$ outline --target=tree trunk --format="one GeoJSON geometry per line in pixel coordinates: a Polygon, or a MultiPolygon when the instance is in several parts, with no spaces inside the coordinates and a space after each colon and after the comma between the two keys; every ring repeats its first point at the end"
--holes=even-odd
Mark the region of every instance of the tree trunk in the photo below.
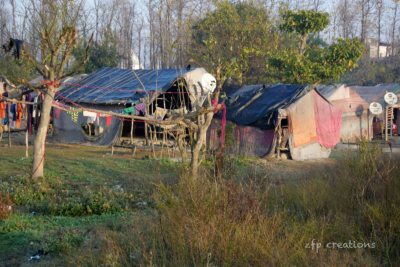
{"type": "Polygon", "coordinates": [[[299,54],[302,55],[305,53],[305,48],[308,37],[308,36],[307,32],[302,38],[302,40],[299,51],[299,54]]]}
{"type": "Polygon", "coordinates": [[[54,86],[49,86],[49,90],[47,90],[43,104],[42,109],[41,116],[41,120],[38,129],[34,144],[33,159],[32,174],[32,178],[43,177],[45,145],[50,119],[50,114],[55,93],[50,90],[54,90],[54,86]]]}
{"type": "Polygon", "coordinates": [[[183,143],[184,141],[184,134],[183,134],[181,135],[177,138],[177,140],[178,146],[181,153],[182,159],[182,164],[186,166],[188,164],[187,161],[187,157],[186,150],[183,143]]]}

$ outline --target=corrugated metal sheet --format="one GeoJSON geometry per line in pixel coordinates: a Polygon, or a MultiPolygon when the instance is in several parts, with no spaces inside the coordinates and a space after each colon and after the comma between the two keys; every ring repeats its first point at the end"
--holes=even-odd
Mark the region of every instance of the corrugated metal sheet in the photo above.
{"type": "Polygon", "coordinates": [[[147,96],[146,92],[153,92],[157,91],[162,92],[167,91],[173,84],[176,79],[187,73],[187,69],[170,69],[148,70],[135,70],[136,74],[130,69],[121,69],[104,67],[79,80],[79,84],[84,86],[77,86],[69,85],[59,91],[62,96],[79,103],[104,104],[119,104],[132,103],[147,96]],[[92,88],[85,86],[99,87],[115,89],[121,89],[121,91],[92,88]],[[140,78],[140,82],[137,78],[136,75],[140,78]],[[145,88],[142,87],[141,80],[145,88]]]}

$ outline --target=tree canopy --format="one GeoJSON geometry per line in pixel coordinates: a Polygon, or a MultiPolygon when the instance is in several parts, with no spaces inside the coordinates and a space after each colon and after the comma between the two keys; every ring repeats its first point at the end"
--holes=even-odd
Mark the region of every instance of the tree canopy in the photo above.
{"type": "Polygon", "coordinates": [[[216,10],[212,12],[208,12],[205,18],[193,24],[191,37],[191,45],[188,52],[190,57],[199,65],[209,70],[214,69],[215,66],[225,60],[229,60],[233,58],[237,58],[238,69],[233,78],[235,83],[243,84],[254,83],[259,83],[263,76],[265,69],[265,58],[268,50],[274,45],[274,27],[271,22],[266,9],[251,2],[240,3],[236,4],[224,0],[216,3],[216,10]]]}
{"type": "MultiPolygon", "coordinates": [[[[102,67],[117,67],[122,58],[117,49],[115,35],[109,28],[105,33],[103,37],[100,42],[95,42],[90,46],[89,51],[89,59],[87,63],[80,69],[79,73],[84,73],[88,74],[102,67]]],[[[76,67],[76,64],[85,58],[86,53],[87,41],[82,39],[77,46],[72,50],[72,55],[75,59],[74,64],[72,64],[72,68],[76,67]]]]}
{"type": "Polygon", "coordinates": [[[314,11],[315,10],[302,10],[297,13],[290,11],[285,12],[282,16],[282,23],[280,27],[284,34],[284,38],[293,34],[298,38],[297,46],[290,46],[280,47],[268,60],[267,68],[268,68],[267,74],[273,81],[278,82],[301,84],[317,84],[323,82],[328,82],[334,80],[338,80],[341,75],[357,67],[357,62],[360,58],[364,49],[364,45],[356,38],[352,39],[337,39],[335,43],[329,46],[315,45],[312,42],[307,45],[308,33],[317,33],[324,29],[329,22],[328,14],[314,11]]]}

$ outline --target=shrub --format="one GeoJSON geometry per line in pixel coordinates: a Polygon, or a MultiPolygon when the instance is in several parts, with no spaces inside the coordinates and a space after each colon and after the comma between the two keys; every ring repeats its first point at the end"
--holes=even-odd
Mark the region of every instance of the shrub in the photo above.
{"type": "Polygon", "coordinates": [[[400,181],[395,177],[400,177],[399,158],[387,157],[380,154],[379,144],[370,144],[361,140],[359,151],[355,154],[349,154],[336,170],[331,172],[310,174],[298,180],[279,180],[267,174],[261,177],[259,172],[248,172],[244,180],[233,179],[226,171],[221,179],[211,175],[204,175],[195,180],[183,174],[178,184],[172,186],[159,183],[154,197],[157,201],[157,214],[145,217],[141,216],[129,227],[116,231],[104,228],[99,231],[87,247],[71,259],[71,265],[96,266],[257,266],[378,266],[393,265],[400,260],[399,244],[400,232],[400,181]],[[332,243],[359,243],[372,245],[361,248],[329,248],[325,245],[332,243]],[[309,246],[312,241],[323,245],[317,250],[309,246]],[[93,247],[99,247],[102,253],[93,253],[93,247]]]}

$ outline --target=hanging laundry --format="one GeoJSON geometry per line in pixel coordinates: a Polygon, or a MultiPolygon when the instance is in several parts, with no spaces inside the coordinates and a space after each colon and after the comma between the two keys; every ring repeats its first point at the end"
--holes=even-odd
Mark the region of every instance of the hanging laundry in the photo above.
{"type": "Polygon", "coordinates": [[[125,108],[124,110],[124,114],[127,114],[132,113],[132,115],[136,115],[136,107],[128,107],[130,108],[125,108]]]}
{"type": "Polygon", "coordinates": [[[141,110],[143,113],[146,113],[146,107],[145,103],[140,103],[142,104],[139,104],[134,107],[135,108],[135,112],[138,116],[140,113],[141,110]]]}
{"type": "Polygon", "coordinates": [[[19,60],[21,54],[23,49],[23,42],[22,40],[10,38],[4,45],[3,43],[3,48],[6,53],[10,53],[11,52],[13,56],[14,56],[16,60],[19,60]]]}
{"type": "MultiPolygon", "coordinates": [[[[69,109],[70,107],[68,106],[53,100],[53,105],[56,105],[63,108],[69,109]]],[[[56,108],[55,113],[54,112],[55,119],[58,119],[59,113],[60,115],[61,110],[56,108]]]]}
{"type": "Polygon", "coordinates": [[[85,111],[83,111],[83,116],[88,117],[96,117],[97,116],[95,112],[85,111]]]}
{"type": "MultiPolygon", "coordinates": [[[[5,102],[0,102],[0,119],[4,119],[5,117],[5,109],[6,105],[5,102]]],[[[2,99],[2,97],[0,94],[0,99],[2,99]]]]}
{"type": "Polygon", "coordinates": [[[20,103],[18,103],[16,109],[16,127],[19,128],[20,126],[21,119],[23,115],[23,111],[22,106],[20,103]]]}
{"type": "Polygon", "coordinates": [[[66,113],[71,114],[71,120],[75,123],[77,123],[78,119],[78,112],[74,112],[72,111],[76,109],[77,108],[72,108],[71,106],[69,110],[71,110],[66,113]]]}
{"type": "Polygon", "coordinates": [[[94,112],[87,111],[83,111],[83,116],[88,117],[89,117],[88,120],[87,124],[88,123],[92,123],[96,120],[97,114],[94,112]]]}
{"type": "MultiPolygon", "coordinates": [[[[27,104],[26,107],[27,112],[27,116],[26,120],[29,136],[31,136],[33,132],[32,121],[32,117],[33,105],[31,105],[27,104]]],[[[27,94],[26,97],[26,102],[32,102],[33,97],[32,96],[31,94],[27,94]]]]}
{"type": "Polygon", "coordinates": [[[107,120],[106,125],[109,126],[110,126],[111,121],[112,117],[111,115],[107,115],[107,120]]]}

